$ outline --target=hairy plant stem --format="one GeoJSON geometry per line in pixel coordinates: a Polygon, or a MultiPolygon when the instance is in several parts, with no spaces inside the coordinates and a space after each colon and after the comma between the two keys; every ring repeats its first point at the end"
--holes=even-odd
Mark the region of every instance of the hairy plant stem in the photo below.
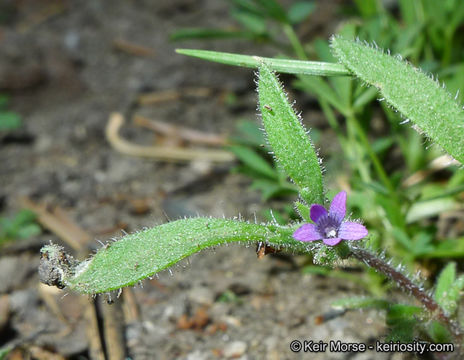
{"type": "Polygon", "coordinates": [[[464,334],[458,323],[454,321],[448,316],[445,313],[438,303],[419,286],[399,271],[394,268],[382,259],[366,249],[350,245],[351,255],[357,259],[363,262],[370,267],[386,276],[405,292],[411,294],[435,317],[447,326],[452,335],[456,340],[456,344],[460,351],[464,338],[464,334]]]}

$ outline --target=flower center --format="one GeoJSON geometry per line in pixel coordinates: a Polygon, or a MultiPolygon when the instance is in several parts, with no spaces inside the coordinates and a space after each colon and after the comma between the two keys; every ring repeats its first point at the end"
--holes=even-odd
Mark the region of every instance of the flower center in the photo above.
{"type": "Polygon", "coordinates": [[[333,227],[328,227],[324,230],[325,234],[325,237],[328,238],[335,238],[337,235],[337,229],[336,229],[333,227]]]}
{"type": "Polygon", "coordinates": [[[336,218],[330,215],[326,216],[324,216],[319,219],[316,225],[318,231],[322,238],[335,238],[338,236],[338,232],[340,225],[340,221],[336,218]]]}

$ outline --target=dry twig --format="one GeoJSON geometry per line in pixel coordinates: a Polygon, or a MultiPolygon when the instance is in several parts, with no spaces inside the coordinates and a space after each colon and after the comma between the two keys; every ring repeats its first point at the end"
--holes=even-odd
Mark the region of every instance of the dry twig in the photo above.
{"type": "Polygon", "coordinates": [[[135,322],[140,320],[140,313],[138,304],[133,291],[132,289],[128,287],[123,289],[122,295],[124,299],[124,312],[125,322],[128,324],[135,322]]]}
{"type": "Polygon", "coordinates": [[[106,304],[102,304],[103,326],[103,331],[105,339],[107,356],[109,360],[122,360],[126,359],[125,348],[124,343],[125,345],[124,330],[125,332],[123,307],[121,301],[117,301],[110,305],[106,304]]]}
{"type": "Polygon", "coordinates": [[[183,97],[209,97],[212,93],[212,89],[203,87],[188,87],[190,88],[164,90],[156,91],[149,93],[142,94],[138,98],[138,103],[143,106],[148,105],[152,105],[160,103],[178,100],[183,97]]]}
{"type": "Polygon", "coordinates": [[[216,146],[224,146],[227,144],[227,140],[226,136],[203,132],[185,127],[170,124],[166,122],[150,119],[140,115],[135,115],[133,119],[134,124],[151,130],[162,135],[170,137],[175,137],[191,143],[216,146]]]}
{"type": "Polygon", "coordinates": [[[80,251],[82,248],[86,248],[92,237],[86,232],[71,220],[62,208],[56,207],[50,210],[45,205],[34,203],[30,198],[22,198],[20,201],[21,205],[37,214],[38,220],[42,226],[54,233],[76,251],[80,251]]]}
{"type": "Polygon", "coordinates": [[[433,173],[444,169],[452,165],[457,165],[461,164],[450,156],[445,154],[435,159],[429,164],[427,169],[418,171],[413,174],[403,181],[402,186],[405,187],[409,187],[414,185],[424,180],[428,176],[433,173]]]}
{"type": "Polygon", "coordinates": [[[16,26],[17,32],[24,33],[29,31],[35,27],[47,21],[53,17],[60,14],[66,10],[65,2],[60,1],[56,1],[48,5],[41,7],[39,11],[32,14],[28,16],[16,26]]]}
{"type": "Polygon", "coordinates": [[[146,57],[152,57],[156,54],[155,53],[154,49],[137,44],[131,42],[120,38],[118,38],[113,40],[113,45],[115,49],[122,51],[131,55],[146,57]]]}
{"type": "Polygon", "coordinates": [[[86,335],[89,342],[89,355],[90,359],[95,360],[105,360],[105,358],[102,339],[100,335],[96,305],[96,301],[97,300],[93,299],[89,301],[85,298],[81,296],[81,304],[84,308],[84,316],[86,323],[86,335]]]}
{"type": "MultiPolygon", "coordinates": [[[[72,221],[63,209],[57,207],[49,211],[45,205],[37,204],[27,198],[22,198],[21,202],[23,206],[35,212],[38,216],[38,220],[42,225],[54,233],[75,250],[79,258],[85,258],[88,254],[88,245],[92,236],[72,221]]],[[[82,297],[81,305],[84,309],[84,315],[86,322],[86,333],[89,344],[89,352],[91,360],[105,360],[102,336],[100,332],[98,321],[98,316],[96,306],[96,299],[91,299],[90,302],[86,298],[82,297]]],[[[120,305],[111,310],[103,311],[104,332],[107,357],[110,360],[117,360],[124,359],[125,349],[123,322],[117,326],[113,324],[109,327],[104,325],[113,321],[106,318],[109,316],[116,319],[118,310],[122,314],[120,305]]],[[[57,316],[63,318],[61,312],[47,294],[46,292],[39,292],[45,301],[50,307],[52,312],[57,316]]],[[[106,309],[109,305],[104,305],[106,309]]]]}
{"type": "Polygon", "coordinates": [[[176,147],[152,146],[143,146],[131,143],[127,141],[119,136],[119,130],[124,123],[124,117],[119,113],[111,113],[106,129],[106,136],[111,145],[117,150],[122,153],[133,156],[153,158],[159,160],[175,162],[186,162],[200,160],[215,162],[219,163],[228,162],[234,160],[234,156],[229,152],[223,150],[193,149],[188,149],[176,147]]]}

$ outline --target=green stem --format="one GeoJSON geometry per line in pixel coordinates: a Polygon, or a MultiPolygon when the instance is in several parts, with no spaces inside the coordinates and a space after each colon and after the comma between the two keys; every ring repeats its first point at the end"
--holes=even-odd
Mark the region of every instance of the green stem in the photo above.
{"type": "Polygon", "coordinates": [[[360,176],[363,182],[367,183],[371,183],[371,178],[368,167],[366,166],[362,157],[359,150],[360,145],[356,139],[355,135],[356,133],[355,125],[353,120],[353,116],[349,116],[346,118],[347,122],[347,144],[350,144],[345,149],[348,154],[353,153],[355,158],[354,161],[358,170],[360,176]]]}
{"type": "Polygon", "coordinates": [[[297,57],[301,60],[308,60],[308,58],[302,45],[298,37],[294,31],[293,27],[289,24],[284,24],[282,28],[285,34],[289,40],[292,47],[297,57]]]}
{"type": "Polygon", "coordinates": [[[444,67],[449,66],[450,62],[451,62],[452,46],[453,37],[454,33],[453,29],[449,30],[448,27],[445,31],[445,35],[443,40],[444,42],[444,48],[442,58],[442,66],[444,67]]]}
{"type": "Polygon", "coordinates": [[[388,176],[379,159],[373,150],[369,142],[366,134],[364,130],[355,116],[350,116],[348,119],[353,125],[360,140],[364,148],[371,160],[374,166],[375,171],[384,185],[388,190],[390,192],[391,196],[397,199],[396,191],[388,176]]]}
{"type": "Polygon", "coordinates": [[[319,103],[322,110],[329,124],[337,136],[343,148],[345,145],[346,140],[339,125],[335,115],[332,109],[326,100],[321,97],[319,97],[319,103]]]}
{"type": "Polygon", "coordinates": [[[177,53],[219,63],[236,66],[254,68],[259,68],[263,62],[274,71],[283,73],[312,75],[329,76],[347,76],[351,74],[343,65],[336,63],[313,61],[307,61],[284,59],[271,58],[220,52],[204,50],[188,49],[176,49],[177,53]]]}

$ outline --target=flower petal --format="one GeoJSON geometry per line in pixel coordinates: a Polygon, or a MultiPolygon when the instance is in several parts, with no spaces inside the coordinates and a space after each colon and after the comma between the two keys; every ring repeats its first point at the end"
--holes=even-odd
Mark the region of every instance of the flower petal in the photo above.
{"type": "Polygon", "coordinates": [[[363,238],[367,236],[368,235],[368,231],[364,225],[358,223],[352,222],[345,222],[341,224],[341,225],[338,232],[338,236],[346,240],[358,240],[363,238]]]}
{"type": "Polygon", "coordinates": [[[346,212],[346,199],[347,195],[345,191],[343,191],[336,194],[331,203],[329,213],[333,216],[339,221],[341,222],[345,216],[346,212]]]}
{"type": "Polygon", "coordinates": [[[321,205],[317,204],[315,204],[311,206],[310,210],[310,214],[311,220],[312,220],[316,223],[322,216],[326,216],[328,214],[326,209],[321,205]]]}
{"type": "Polygon", "coordinates": [[[326,238],[328,239],[323,239],[323,242],[327,245],[333,246],[336,245],[342,241],[342,238],[326,238]]]}
{"type": "Polygon", "coordinates": [[[318,240],[322,239],[318,232],[316,226],[313,224],[305,224],[299,228],[294,232],[293,236],[296,240],[303,241],[312,241],[318,240]]]}

